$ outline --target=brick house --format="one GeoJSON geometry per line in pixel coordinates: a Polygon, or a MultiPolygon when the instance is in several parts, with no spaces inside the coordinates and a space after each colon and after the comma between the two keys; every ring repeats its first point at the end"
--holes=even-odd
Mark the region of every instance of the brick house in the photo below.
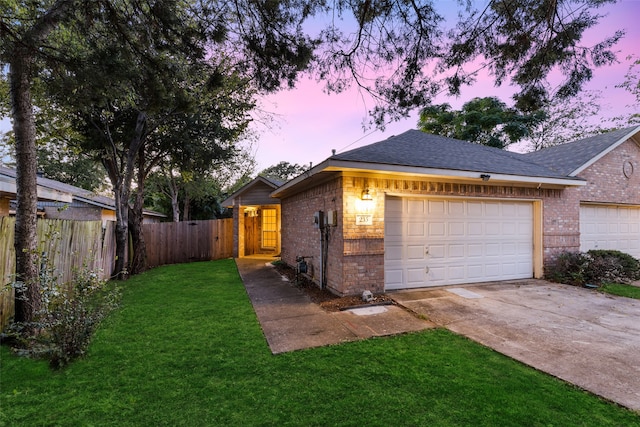
{"type": "Polygon", "coordinates": [[[279,255],[281,250],[281,213],[279,200],[270,197],[270,193],[281,186],[283,182],[270,177],[258,176],[226,198],[220,205],[233,209],[233,257],[243,257],[253,255],[279,255]]]}
{"type": "Polygon", "coordinates": [[[306,257],[309,276],[338,295],[358,294],[365,290],[375,292],[396,289],[542,277],[545,267],[561,252],[594,249],[617,249],[640,258],[640,127],[632,127],[527,154],[519,154],[412,130],[377,143],[334,155],[304,174],[277,188],[270,196],[281,199],[282,260],[291,266],[296,265],[298,257],[306,257]]]}

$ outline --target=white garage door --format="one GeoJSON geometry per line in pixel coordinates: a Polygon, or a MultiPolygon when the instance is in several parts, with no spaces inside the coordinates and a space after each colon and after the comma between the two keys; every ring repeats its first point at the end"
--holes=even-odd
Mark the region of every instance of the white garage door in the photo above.
{"type": "Polygon", "coordinates": [[[640,259],[640,208],[636,207],[614,206],[582,205],[580,211],[580,251],[587,251],[593,249],[615,249],[629,254],[640,259]]]}
{"type": "Polygon", "coordinates": [[[528,278],[533,277],[533,204],[528,202],[493,200],[440,199],[387,197],[385,207],[385,289],[399,289],[501,280],[528,278]]]}

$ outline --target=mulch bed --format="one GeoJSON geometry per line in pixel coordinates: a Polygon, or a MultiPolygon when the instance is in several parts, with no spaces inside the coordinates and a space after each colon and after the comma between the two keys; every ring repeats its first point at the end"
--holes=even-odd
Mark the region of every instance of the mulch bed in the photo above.
{"type": "Polygon", "coordinates": [[[293,285],[302,290],[308,295],[312,302],[317,304],[326,311],[330,312],[334,312],[361,306],[367,306],[383,304],[395,304],[391,298],[384,294],[375,295],[372,301],[368,303],[364,302],[360,296],[350,296],[340,297],[325,289],[320,289],[318,285],[314,283],[308,278],[302,275],[298,276],[298,281],[296,284],[296,273],[295,269],[281,262],[277,262],[273,264],[278,273],[287,278],[293,285]]]}

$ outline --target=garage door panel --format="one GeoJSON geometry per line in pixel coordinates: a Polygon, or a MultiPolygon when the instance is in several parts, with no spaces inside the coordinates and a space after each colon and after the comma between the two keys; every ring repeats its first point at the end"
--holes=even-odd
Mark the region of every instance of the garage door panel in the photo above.
{"type": "Polygon", "coordinates": [[[444,222],[429,222],[428,225],[428,232],[430,237],[432,238],[437,237],[441,237],[446,235],[446,226],[444,222]]]}
{"type": "Polygon", "coordinates": [[[425,257],[425,250],[424,245],[408,245],[407,248],[407,256],[408,260],[423,260],[425,257]]]}
{"type": "Polygon", "coordinates": [[[486,264],[485,269],[485,275],[487,279],[498,279],[501,277],[502,271],[502,265],[499,263],[495,263],[491,264],[486,264]]]}
{"type": "Polygon", "coordinates": [[[424,203],[422,200],[408,200],[407,203],[407,211],[408,215],[412,216],[416,216],[420,217],[424,216],[425,212],[425,208],[424,203]]]}
{"type": "Polygon", "coordinates": [[[468,232],[466,233],[470,236],[482,236],[484,233],[483,224],[478,222],[470,222],[472,223],[468,223],[467,228],[468,232]]]}
{"type": "Polygon", "coordinates": [[[478,243],[474,243],[476,244],[468,244],[467,247],[467,256],[470,257],[482,257],[483,255],[483,245],[478,243]]]}
{"type": "Polygon", "coordinates": [[[434,215],[443,214],[445,213],[445,202],[442,200],[428,200],[427,203],[427,207],[428,205],[427,211],[430,216],[434,215]]]}
{"type": "Polygon", "coordinates": [[[399,269],[395,269],[393,270],[385,268],[385,282],[389,288],[396,288],[404,286],[403,274],[403,270],[399,269]]]}
{"type": "Polygon", "coordinates": [[[424,238],[425,236],[425,224],[422,222],[414,222],[412,221],[407,223],[407,237],[412,238],[418,237],[420,238],[424,238]]]}
{"type": "Polygon", "coordinates": [[[467,270],[467,278],[473,281],[481,280],[484,276],[484,266],[480,264],[471,264],[473,265],[468,265],[467,270]]]}
{"type": "MultiPolygon", "coordinates": [[[[431,282],[440,282],[444,280],[444,279],[447,275],[447,268],[443,266],[439,266],[441,267],[437,267],[429,268],[428,270],[426,279],[431,282]]],[[[425,285],[423,285],[418,286],[421,287],[425,285]]]]}
{"type": "MultiPolygon", "coordinates": [[[[445,258],[446,254],[446,246],[441,244],[432,244],[428,246],[428,251],[430,259],[431,258],[445,258]]],[[[425,251],[427,250],[426,248],[425,251]]]]}
{"type": "Polygon", "coordinates": [[[407,282],[409,285],[417,283],[423,283],[425,279],[425,268],[423,267],[419,267],[415,268],[408,268],[407,271],[407,282]]]}
{"type": "Polygon", "coordinates": [[[467,214],[471,217],[475,216],[477,217],[482,216],[483,212],[483,206],[482,202],[469,201],[468,203],[467,201],[467,214]]]}
{"type": "Polygon", "coordinates": [[[457,280],[464,279],[466,275],[465,268],[464,266],[451,266],[453,267],[449,267],[447,277],[451,280],[457,280]]]}
{"type": "Polygon", "coordinates": [[[615,205],[605,206],[606,205],[581,205],[580,212],[580,250],[585,251],[596,249],[618,250],[640,259],[640,207],[634,206],[615,205]]]}
{"type": "Polygon", "coordinates": [[[533,203],[490,200],[438,199],[402,199],[388,196],[387,206],[397,207],[402,206],[402,212],[386,210],[385,231],[385,254],[390,248],[394,253],[390,256],[385,256],[385,271],[390,271],[385,284],[387,289],[395,289],[532,277],[533,268],[533,203]],[[403,225],[398,227],[398,217],[403,225]],[[399,229],[403,229],[405,233],[398,233],[399,229]]]}
{"type": "Polygon", "coordinates": [[[451,236],[464,236],[465,234],[465,224],[462,222],[452,222],[450,223],[449,224],[449,231],[448,235],[451,236]]]}
{"type": "Polygon", "coordinates": [[[385,259],[388,260],[399,261],[403,259],[403,253],[402,246],[398,245],[385,245],[385,259]]]}
{"type": "Polygon", "coordinates": [[[402,222],[396,222],[388,221],[390,222],[385,221],[385,239],[402,240],[403,232],[403,226],[402,222]]]}
{"type": "Polygon", "coordinates": [[[465,248],[466,250],[465,245],[459,244],[452,244],[448,246],[448,256],[451,258],[464,258],[466,253],[465,248]]]}
{"type": "MultiPolygon", "coordinates": [[[[486,235],[491,236],[498,236],[502,234],[501,225],[500,223],[488,223],[487,222],[485,231],[486,235]]],[[[509,233],[512,234],[514,233],[509,233]]]]}
{"type": "Polygon", "coordinates": [[[485,253],[487,257],[496,256],[501,256],[503,253],[502,248],[502,244],[498,242],[499,243],[487,243],[485,246],[485,253]]]}

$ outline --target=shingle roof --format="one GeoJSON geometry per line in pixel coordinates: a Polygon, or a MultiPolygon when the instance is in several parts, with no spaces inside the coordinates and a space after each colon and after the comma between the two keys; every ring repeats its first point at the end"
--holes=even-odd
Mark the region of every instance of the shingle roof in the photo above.
{"type": "Polygon", "coordinates": [[[567,176],[571,174],[604,152],[617,143],[621,142],[622,139],[635,129],[640,129],[638,126],[634,126],[610,132],[552,147],[547,148],[534,152],[528,153],[524,155],[527,160],[546,166],[558,173],[567,176]]]}
{"type": "Polygon", "coordinates": [[[537,177],[566,178],[566,176],[542,165],[531,161],[520,154],[469,142],[425,133],[417,130],[410,130],[401,134],[382,141],[333,156],[329,159],[347,161],[453,170],[485,172],[489,173],[537,177]]]}
{"type": "Polygon", "coordinates": [[[275,188],[282,186],[286,181],[272,177],[268,176],[265,176],[261,175],[261,177],[265,179],[275,186],[275,188]]]}
{"type": "MultiPolygon", "coordinates": [[[[76,200],[108,209],[115,210],[115,200],[105,196],[94,193],[88,190],[58,181],[38,176],[37,179],[37,185],[59,191],[65,193],[71,194],[76,200]]],[[[0,166],[0,174],[16,179],[16,170],[11,168],[0,166]]],[[[161,213],[145,209],[143,213],[154,216],[167,216],[161,213]]]]}

